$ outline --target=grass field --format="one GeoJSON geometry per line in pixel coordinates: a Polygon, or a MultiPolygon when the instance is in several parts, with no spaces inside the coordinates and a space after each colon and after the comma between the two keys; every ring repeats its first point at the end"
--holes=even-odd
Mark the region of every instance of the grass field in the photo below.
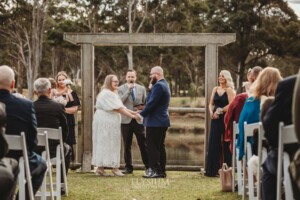
{"type": "Polygon", "coordinates": [[[69,196],[62,199],[67,200],[74,200],[72,199],[81,200],[221,200],[226,199],[235,200],[242,199],[236,193],[226,192],[222,192],[219,178],[209,178],[202,175],[198,172],[175,172],[173,171],[167,172],[168,177],[165,179],[142,179],[143,171],[134,171],[134,174],[123,177],[99,177],[92,173],[76,173],[72,172],[68,174],[69,196]]]}

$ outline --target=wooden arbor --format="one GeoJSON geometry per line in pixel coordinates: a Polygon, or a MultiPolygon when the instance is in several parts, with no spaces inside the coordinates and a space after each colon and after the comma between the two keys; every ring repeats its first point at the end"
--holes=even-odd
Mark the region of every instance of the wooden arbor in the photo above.
{"type": "MultiPolygon", "coordinates": [[[[90,171],[91,167],[92,145],[92,124],[94,109],[94,46],[126,46],[130,45],[135,46],[205,46],[205,101],[207,105],[213,89],[218,83],[218,46],[223,46],[236,41],[236,35],[233,33],[177,33],[169,34],[165,33],[145,34],[107,33],[64,33],[64,40],[77,45],[81,45],[81,60],[82,82],[82,125],[81,129],[83,137],[83,146],[82,169],[85,172],[90,171]]],[[[205,149],[207,148],[206,142],[208,138],[210,119],[208,109],[206,105],[205,134],[205,149]]]]}

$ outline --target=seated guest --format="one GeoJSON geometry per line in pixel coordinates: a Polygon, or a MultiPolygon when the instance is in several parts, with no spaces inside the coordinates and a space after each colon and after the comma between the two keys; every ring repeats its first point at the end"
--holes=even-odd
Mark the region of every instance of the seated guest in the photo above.
{"type": "MultiPolygon", "coordinates": [[[[6,134],[11,135],[19,135],[21,132],[25,133],[29,162],[32,180],[33,192],[35,194],[41,185],[47,168],[46,163],[42,158],[42,157],[35,153],[34,150],[37,144],[37,140],[36,119],[34,107],[32,101],[28,100],[24,98],[18,98],[11,94],[11,91],[14,89],[15,79],[14,71],[10,67],[6,66],[0,66],[0,102],[4,103],[6,107],[7,121],[6,130],[6,134]]],[[[18,151],[12,151],[12,150],[8,152],[7,157],[15,158],[17,161],[22,156],[22,152],[18,151]]],[[[29,199],[28,191],[26,185],[26,199],[29,199]]]]}
{"type": "Polygon", "coordinates": [[[247,73],[248,82],[245,83],[245,88],[246,92],[237,95],[229,105],[229,106],[224,118],[225,128],[225,136],[224,138],[225,142],[230,142],[230,149],[232,153],[233,143],[232,145],[233,139],[233,121],[237,122],[239,121],[239,117],[242,110],[245,102],[248,97],[250,97],[250,88],[252,84],[257,78],[262,68],[258,66],[253,67],[255,68],[249,70],[248,75],[247,73]]]}
{"type": "Polygon", "coordinates": [[[5,108],[4,104],[0,103],[0,199],[3,200],[12,200],[15,192],[19,170],[18,164],[16,160],[12,158],[8,158],[4,157],[8,151],[8,145],[3,132],[3,128],[5,124],[6,115],[5,112],[5,108]]]}
{"type": "MultiPolygon", "coordinates": [[[[278,85],[275,95],[275,99],[266,113],[263,119],[263,125],[265,132],[265,136],[271,149],[268,153],[267,157],[265,161],[262,166],[263,167],[262,186],[262,195],[263,199],[274,200],[276,199],[276,192],[277,174],[277,162],[278,152],[277,154],[279,133],[278,128],[280,121],[284,122],[284,125],[292,124],[292,117],[291,113],[292,107],[293,92],[296,80],[296,76],[290,76],[281,81],[278,85]]],[[[285,145],[285,149],[289,155],[293,155],[298,148],[298,145],[285,145]]]]}
{"type": "MultiPolygon", "coordinates": [[[[237,142],[237,146],[239,150],[239,154],[238,156],[239,160],[242,160],[244,153],[244,121],[248,124],[259,122],[260,118],[260,110],[261,110],[260,106],[263,102],[265,98],[270,96],[274,96],[276,88],[278,83],[282,78],[278,69],[271,67],[267,67],[261,71],[256,81],[254,82],[252,92],[252,96],[247,99],[240,115],[239,122],[239,133],[237,142]]],[[[250,142],[253,143],[252,139],[250,139],[250,142]]]]}
{"type": "MultiPolygon", "coordinates": [[[[49,128],[53,128],[58,129],[60,126],[62,129],[62,138],[65,143],[68,133],[68,128],[66,116],[65,109],[63,105],[55,101],[50,98],[51,90],[51,85],[50,81],[46,78],[38,78],[34,83],[34,90],[38,98],[34,103],[36,113],[37,123],[37,127],[49,128]]],[[[71,153],[69,144],[64,143],[65,162],[66,168],[66,172],[68,172],[69,167],[71,160],[71,153]]],[[[49,140],[50,152],[50,157],[56,157],[56,148],[60,141],[54,140],[49,140]]],[[[62,189],[62,194],[66,193],[62,189]]],[[[62,175],[61,181],[64,182],[62,175]]]]}

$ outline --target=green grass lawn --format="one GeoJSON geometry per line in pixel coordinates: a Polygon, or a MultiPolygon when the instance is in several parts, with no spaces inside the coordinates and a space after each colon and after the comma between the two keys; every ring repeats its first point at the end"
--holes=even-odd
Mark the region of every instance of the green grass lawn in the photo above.
{"type": "Polygon", "coordinates": [[[77,173],[71,172],[68,174],[69,196],[62,199],[67,200],[132,200],[179,200],[219,200],[228,199],[233,200],[242,199],[236,193],[226,192],[222,192],[219,178],[209,178],[202,175],[198,172],[183,172],[167,171],[168,178],[164,179],[142,179],[143,171],[134,171],[134,174],[123,177],[101,177],[91,173],[77,173]]]}

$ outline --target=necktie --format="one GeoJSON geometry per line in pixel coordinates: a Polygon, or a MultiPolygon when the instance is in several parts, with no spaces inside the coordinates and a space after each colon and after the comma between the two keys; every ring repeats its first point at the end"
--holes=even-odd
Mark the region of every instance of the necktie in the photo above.
{"type": "Polygon", "coordinates": [[[133,87],[131,95],[134,102],[135,98],[135,89],[133,87]]]}

